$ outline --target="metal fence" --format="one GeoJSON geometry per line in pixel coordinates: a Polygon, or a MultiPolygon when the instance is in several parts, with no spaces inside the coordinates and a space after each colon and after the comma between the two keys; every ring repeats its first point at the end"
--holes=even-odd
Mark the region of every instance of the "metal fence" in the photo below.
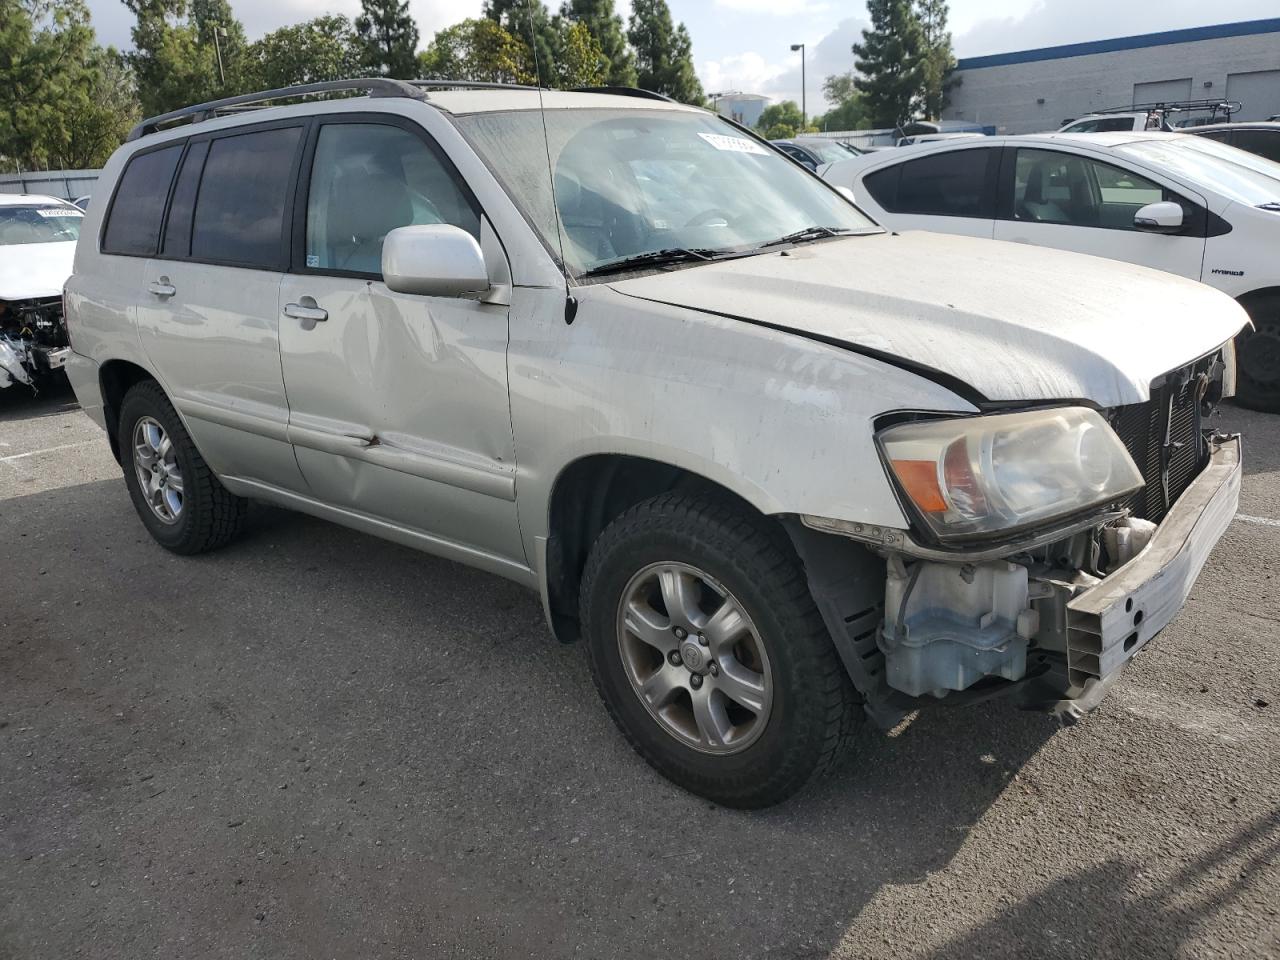
{"type": "Polygon", "coordinates": [[[91,194],[100,171],[92,169],[76,170],[34,171],[6,173],[0,173],[0,194],[34,194],[52,196],[67,200],[91,194]]]}

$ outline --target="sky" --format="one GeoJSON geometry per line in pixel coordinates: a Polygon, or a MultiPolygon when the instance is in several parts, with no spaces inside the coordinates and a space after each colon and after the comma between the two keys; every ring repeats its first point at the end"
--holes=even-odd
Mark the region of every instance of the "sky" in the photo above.
{"type": "MultiPolygon", "coordinates": [[[[852,69],[851,45],[859,39],[867,21],[864,3],[827,0],[668,0],[674,17],[684,22],[691,33],[696,68],[708,93],[738,90],[801,102],[800,54],[789,52],[790,45],[805,43],[807,100],[811,114],[823,110],[821,87],[823,77],[852,69]]],[[[1211,5],[1194,0],[950,0],[954,50],[959,58],[1189,27],[1276,17],[1277,0],[1221,0],[1211,5]]],[[[360,0],[230,0],[251,39],[280,26],[327,13],[357,14],[360,0]]],[[[436,30],[479,13],[483,0],[408,0],[425,44],[436,30]]],[[[101,42],[128,48],[132,16],[121,0],[87,0],[101,42]]],[[[619,11],[626,18],[630,0],[616,0],[619,11]]]]}

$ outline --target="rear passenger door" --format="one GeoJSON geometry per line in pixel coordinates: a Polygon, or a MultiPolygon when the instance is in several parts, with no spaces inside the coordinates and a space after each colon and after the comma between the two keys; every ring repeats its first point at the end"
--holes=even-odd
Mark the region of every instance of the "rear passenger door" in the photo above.
{"type": "Polygon", "coordinates": [[[476,200],[440,147],[417,123],[386,114],[321,117],[311,135],[295,217],[293,264],[279,291],[283,368],[291,412],[289,434],[308,484],[315,498],[488,556],[524,564],[515,503],[515,460],[507,382],[508,305],[469,299],[393,293],[381,280],[382,241],[392,229],[413,224],[447,223],[467,231],[484,246],[492,277],[507,267],[497,238],[482,235],[482,213],[476,200]]]}
{"type": "MultiPolygon", "coordinates": [[[[888,225],[899,230],[921,230],[990,238],[994,228],[996,184],[1000,152],[998,148],[982,146],[941,150],[874,171],[864,177],[864,186],[877,204],[888,213],[888,225]]],[[[907,146],[905,153],[915,149],[907,146]]]]}
{"type": "Polygon", "coordinates": [[[199,449],[217,474],[293,491],[306,490],[287,435],[288,414],[280,358],[279,288],[288,257],[292,201],[307,124],[306,120],[227,129],[189,139],[171,195],[166,224],[157,254],[149,260],[139,294],[138,322],[142,344],[186,422],[199,449]]]}
{"type": "Polygon", "coordinates": [[[1203,198],[1183,194],[1128,167],[1099,160],[1087,154],[1037,148],[1010,149],[1000,189],[1000,213],[995,238],[1074,251],[1134,263],[1199,280],[1201,276],[1206,230],[1206,214],[1203,198]],[[1157,234],[1136,229],[1133,217],[1143,205],[1166,200],[1180,203],[1184,211],[1184,229],[1178,234],[1157,234]]]}

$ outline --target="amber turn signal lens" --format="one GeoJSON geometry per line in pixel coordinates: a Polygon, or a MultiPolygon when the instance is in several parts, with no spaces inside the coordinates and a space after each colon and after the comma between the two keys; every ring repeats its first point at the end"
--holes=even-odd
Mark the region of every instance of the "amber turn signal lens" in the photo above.
{"type": "Polygon", "coordinates": [[[892,460],[892,466],[905,491],[917,507],[925,513],[941,513],[949,509],[938,482],[938,463],[933,460],[892,460]]]}

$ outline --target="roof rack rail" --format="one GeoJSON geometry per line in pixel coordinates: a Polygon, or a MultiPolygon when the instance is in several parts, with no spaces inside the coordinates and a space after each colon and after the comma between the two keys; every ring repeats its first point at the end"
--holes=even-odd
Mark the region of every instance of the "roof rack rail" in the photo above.
{"type": "Polygon", "coordinates": [[[362,91],[373,97],[403,97],[421,100],[427,99],[425,93],[411,83],[391,78],[357,78],[353,79],[326,81],[297,85],[225,98],[187,107],[143,120],[132,129],[126,138],[126,142],[136,140],[145,135],[157,132],[164,125],[187,119],[194,123],[209,119],[231,108],[302,96],[350,91],[362,91]]]}
{"type": "Polygon", "coordinates": [[[655,100],[672,103],[678,102],[669,97],[656,92],[638,88],[622,86],[597,86],[593,87],[582,87],[572,88],[567,92],[605,94],[655,100]]]}
{"type": "Polygon", "coordinates": [[[538,90],[538,86],[511,83],[475,81],[442,80],[432,79],[416,79],[405,82],[416,88],[423,89],[441,89],[445,90],[460,89],[490,89],[513,90],[538,90]]]}

